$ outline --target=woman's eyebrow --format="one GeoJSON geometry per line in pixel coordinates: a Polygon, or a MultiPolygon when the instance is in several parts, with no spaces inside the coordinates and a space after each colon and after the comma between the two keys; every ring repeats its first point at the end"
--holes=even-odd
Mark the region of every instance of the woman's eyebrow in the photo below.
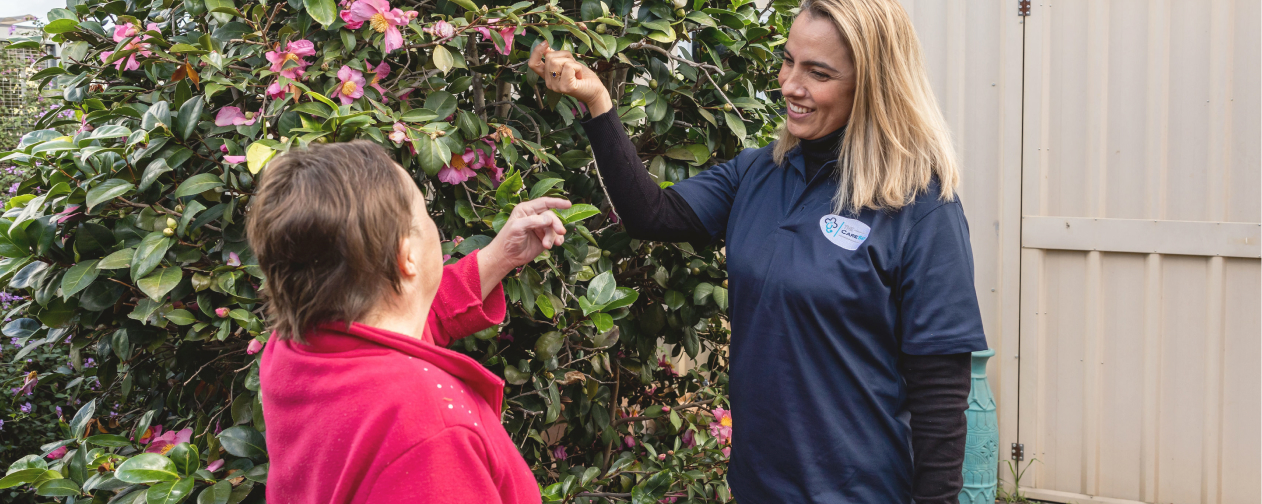
{"type": "MultiPolygon", "coordinates": [[[[837,72],[837,70],[831,66],[826,63],[820,61],[814,60],[798,61],[799,65],[800,64],[822,68],[833,72],[837,72]]],[[[786,49],[784,52],[784,57],[789,58],[793,58],[792,53],[786,49]]]]}

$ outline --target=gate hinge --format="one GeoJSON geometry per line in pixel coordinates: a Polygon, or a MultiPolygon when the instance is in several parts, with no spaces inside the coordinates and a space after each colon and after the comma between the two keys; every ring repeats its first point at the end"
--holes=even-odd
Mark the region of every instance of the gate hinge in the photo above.
{"type": "Polygon", "coordinates": [[[1011,443],[1011,459],[1018,462],[1024,460],[1024,445],[1019,443],[1011,443]]]}
{"type": "Polygon", "coordinates": [[[1019,16],[1024,17],[1028,17],[1030,14],[1030,0],[1018,0],[1018,12],[1019,16]]]}

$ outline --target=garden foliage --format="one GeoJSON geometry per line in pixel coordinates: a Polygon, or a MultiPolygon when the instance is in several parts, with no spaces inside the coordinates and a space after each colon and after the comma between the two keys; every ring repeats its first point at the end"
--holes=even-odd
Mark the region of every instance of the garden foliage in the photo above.
{"type": "Polygon", "coordinates": [[[576,52],[604,79],[652,174],[666,185],[767,141],[779,118],[763,91],[775,88],[774,71],[793,3],[783,1],[762,10],[743,0],[632,0],[479,4],[474,0],[270,0],[72,0],[50,14],[44,31],[65,49],[61,63],[33,76],[56,104],[4,159],[30,171],[0,219],[0,280],[24,298],[2,332],[23,348],[4,355],[42,387],[55,387],[70,405],[40,449],[10,463],[0,487],[81,502],[216,503],[261,502],[269,466],[258,380],[258,351],[269,336],[259,299],[266,287],[246,242],[243,225],[252,190],[273,156],[311,143],[369,139],[389,148],[422,186],[452,262],[489,242],[517,202],[546,195],[570,198],[575,207],[559,213],[571,230],[565,242],[503,281],[511,305],[506,323],[453,344],[507,379],[503,421],[540,482],[546,501],[727,501],[724,476],[731,421],[725,412],[727,283],[720,249],[634,241],[617,224],[580,125],[583,105],[545,90],[524,63],[537,40],[576,52]],[[36,350],[61,352],[54,362],[20,362],[36,350]]]}

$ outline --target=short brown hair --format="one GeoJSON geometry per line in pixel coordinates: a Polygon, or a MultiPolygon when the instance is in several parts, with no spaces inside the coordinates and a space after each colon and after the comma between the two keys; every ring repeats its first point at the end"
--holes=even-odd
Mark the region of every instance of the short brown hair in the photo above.
{"type": "Polygon", "coordinates": [[[268,164],[247,216],[247,236],[266,280],[264,295],[269,320],[278,337],[304,343],[302,335],[321,323],[331,321],[351,322],[363,318],[388,289],[400,290],[401,278],[395,262],[401,240],[411,231],[412,196],[390,156],[378,145],[364,140],[292,150],[268,164]]]}

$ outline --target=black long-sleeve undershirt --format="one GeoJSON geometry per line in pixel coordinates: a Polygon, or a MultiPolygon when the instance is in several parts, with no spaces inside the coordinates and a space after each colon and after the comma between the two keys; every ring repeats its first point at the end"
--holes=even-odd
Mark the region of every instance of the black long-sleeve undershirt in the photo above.
{"type": "MultiPolygon", "coordinates": [[[[919,356],[900,354],[899,370],[906,384],[907,406],[910,413],[914,467],[912,495],[916,504],[955,504],[963,484],[962,467],[967,431],[965,413],[970,385],[970,354],[919,356]]],[[[614,109],[582,123],[591,143],[600,173],[613,204],[629,235],[644,240],[705,244],[713,239],[687,201],[673,189],[661,189],[646,170],[614,109]]],[[[822,170],[834,168],[843,131],[839,130],[828,136],[801,142],[808,182],[822,170]]]]}

